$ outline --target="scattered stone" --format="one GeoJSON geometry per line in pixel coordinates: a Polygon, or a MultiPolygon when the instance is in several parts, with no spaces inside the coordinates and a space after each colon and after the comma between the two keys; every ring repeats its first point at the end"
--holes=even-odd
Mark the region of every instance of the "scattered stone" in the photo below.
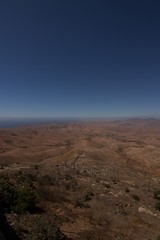
{"type": "Polygon", "coordinates": [[[110,192],[107,193],[110,195],[114,195],[114,193],[110,191],[110,192]]]}
{"type": "Polygon", "coordinates": [[[104,194],[100,194],[99,197],[101,198],[105,198],[107,196],[104,194]]]}
{"type": "Polygon", "coordinates": [[[144,213],[149,214],[154,216],[156,214],[154,214],[148,209],[141,206],[138,208],[138,210],[140,213],[144,213]]]}
{"type": "Polygon", "coordinates": [[[111,188],[111,187],[110,183],[105,181],[104,184],[106,188],[111,188]]]}
{"type": "Polygon", "coordinates": [[[123,180],[122,182],[127,184],[133,187],[137,187],[137,186],[133,181],[123,180]]]}
{"type": "Polygon", "coordinates": [[[119,191],[118,193],[114,195],[117,199],[118,197],[123,195],[122,191],[119,191]]]}

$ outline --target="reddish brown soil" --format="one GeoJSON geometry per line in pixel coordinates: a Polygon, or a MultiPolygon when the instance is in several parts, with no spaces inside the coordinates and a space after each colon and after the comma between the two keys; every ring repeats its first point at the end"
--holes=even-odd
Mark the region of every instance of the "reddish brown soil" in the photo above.
{"type": "Polygon", "coordinates": [[[42,203],[47,211],[55,213],[59,217],[61,229],[67,236],[77,240],[94,239],[99,239],[148,240],[156,240],[158,235],[160,235],[160,212],[155,210],[155,206],[157,201],[154,197],[154,192],[160,189],[160,120],[153,119],[141,120],[137,119],[128,121],[96,122],[83,122],[67,124],[51,124],[24,128],[12,129],[0,129],[0,157],[1,173],[3,172],[11,174],[19,170],[30,171],[36,173],[38,177],[47,174],[53,176],[70,176],[70,179],[60,177],[59,181],[64,182],[54,189],[59,199],[47,200],[42,203]],[[88,201],[84,198],[88,192],[92,192],[93,196],[88,201]],[[69,187],[65,188],[66,184],[73,185],[76,181],[76,187],[69,187]],[[77,199],[80,200],[80,205],[76,206],[77,199]]]}

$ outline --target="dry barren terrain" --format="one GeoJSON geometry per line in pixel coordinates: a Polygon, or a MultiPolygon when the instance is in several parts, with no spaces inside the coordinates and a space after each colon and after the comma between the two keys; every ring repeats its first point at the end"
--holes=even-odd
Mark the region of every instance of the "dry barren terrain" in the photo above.
{"type": "MultiPolygon", "coordinates": [[[[6,224],[17,234],[17,239],[62,239],[85,240],[89,239],[96,240],[156,240],[160,239],[160,169],[160,120],[154,119],[132,119],[134,120],[116,121],[91,121],[55,124],[56,123],[45,124],[14,129],[0,129],[0,170],[1,178],[7,176],[12,186],[19,186],[16,178],[21,179],[21,187],[25,186],[25,179],[32,178],[32,186],[37,194],[36,205],[38,210],[31,213],[26,212],[20,214],[13,211],[12,210],[4,213],[6,224]],[[56,225],[62,235],[55,235],[55,238],[49,236],[51,230],[44,226],[47,221],[56,225]],[[45,238],[41,236],[33,238],[33,234],[39,234],[34,229],[34,223],[37,221],[39,229],[44,227],[44,232],[49,231],[45,238]]],[[[11,239],[6,236],[6,239],[11,239]]]]}

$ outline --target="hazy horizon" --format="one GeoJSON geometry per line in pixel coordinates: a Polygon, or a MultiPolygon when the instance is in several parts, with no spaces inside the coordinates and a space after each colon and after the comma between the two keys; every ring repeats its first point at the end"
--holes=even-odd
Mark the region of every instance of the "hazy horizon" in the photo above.
{"type": "Polygon", "coordinates": [[[6,117],[7,116],[3,116],[1,117],[0,115],[0,120],[25,120],[29,119],[27,120],[34,119],[32,120],[36,119],[47,120],[52,120],[56,119],[54,120],[69,119],[128,119],[143,118],[141,119],[146,118],[146,119],[151,118],[160,118],[160,115],[158,114],[156,115],[142,115],[128,116],[130,115],[126,116],[98,116],[94,117],[86,116],[80,117],[72,116],[64,117],[66,116],[61,117],[57,116],[51,117],[44,116],[46,117],[38,116],[40,117],[24,116],[26,117],[18,116],[8,116],[6,117]]]}

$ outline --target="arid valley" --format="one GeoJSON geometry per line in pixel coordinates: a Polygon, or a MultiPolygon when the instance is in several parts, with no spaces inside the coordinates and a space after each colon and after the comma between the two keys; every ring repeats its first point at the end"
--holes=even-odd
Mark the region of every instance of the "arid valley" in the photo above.
{"type": "Polygon", "coordinates": [[[4,205],[1,223],[3,220],[1,232],[5,240],[12,239],[10,235],[14,234],[14,239],[37,240],[45,239],[102,240],[160,240],[160,119],[149,118],[151,119],[137,119],[110,121],[87,121],[41,124],[9,129],[0,129],[0,189],[1,203],[4,205]],[[24,194],[25,188],[30,192],[35,192],[35,197],[32,206],[26,207],[26,199],[30,199],[28,192],[24,194]],[[9,204],[14,204],[11,197],[11,203],[5,203],[7,202],[13,190],[18,191],[18,200],[13,197],[15,203],[11,208],[9,204]],[[9,195],[4,197],[4,192],[9,195]]]}

